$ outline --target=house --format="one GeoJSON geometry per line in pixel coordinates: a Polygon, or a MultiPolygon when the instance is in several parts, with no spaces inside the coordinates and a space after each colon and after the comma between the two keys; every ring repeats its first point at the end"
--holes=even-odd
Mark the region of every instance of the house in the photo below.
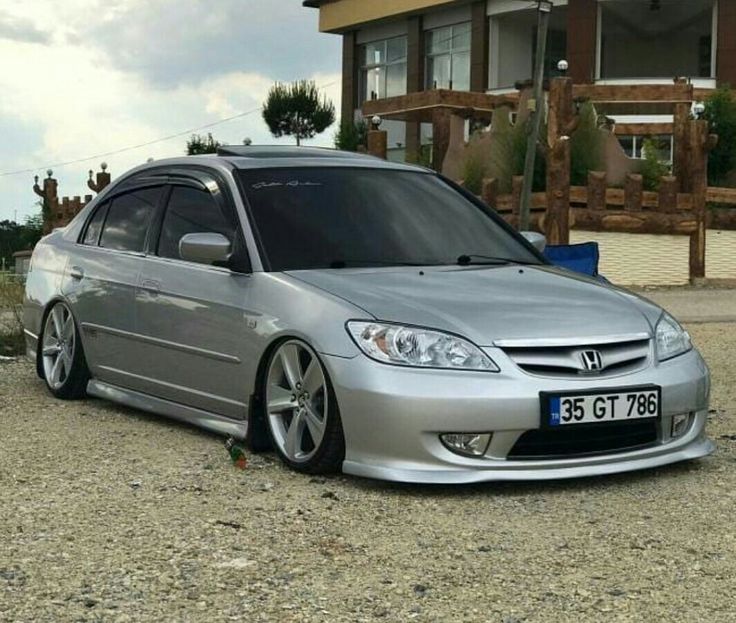
{"type": "MultiPolygon", "coordinates": [[[[361,114],[364,102],[435,89],[499,94],[514,94],[518,83],[531,79],[536,45],[537,2],[525,0],[306,0],[303,5],[319,9],[320,30],[342,36],[343,44],[342,120],[350,120],[361,114]]],[[[555,76],[560,59],[569,61],[568,74],[576,84],[633,85],[672,84],[674,78],[687,78],[701,93],[722,83],[736,84],[736,0],[553,0],[545,66],[546,76],[555,76]]],[[[672,115],[660,107],[643,105],[606,109],[626,133],[618,132],[622,145],[631,157],[640,157],[645,128],[672,126],[672,115]]],[[[386,120],[382,129],[388,130],[390,158],[403,159],[407,153],[419,153],[421,145],[431,142],[432,124],[411,120],[386,120]]],[[[666,130],[662,138],[672,139],[666,130]]]]}

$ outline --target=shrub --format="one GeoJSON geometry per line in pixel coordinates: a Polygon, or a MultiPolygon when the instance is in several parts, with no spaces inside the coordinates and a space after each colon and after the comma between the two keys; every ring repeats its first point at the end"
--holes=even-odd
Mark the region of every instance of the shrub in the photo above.
{"type": "Polygon", "coordinates": [[[605,136],[603,132],[598,126],[598,116],[594,106],[591,102],[587,102],[580,108],[580,124],[571,138],[571,184],[575,186],[587,186],[588,180],[588,172],[593,171],[599,171],[605,169],[604,156],[604,146],[605,136]]]}
{"type": "Polygon", "coordinates": [[[25,348],[22,320],[22,307],[24,291],[23,283],[13,275],[0,273],[0,355],[7,356],[22,354],[25,348]]]}
{"type": "Polygon", "coordinates": [[[655,139],[646,139],[643,144],[643,151],[644,157],[641,164],[640,173],[643,178],[643,182],[644,190],[651,191],[655,191],[659,189],[660,183],[662,177],[669,174],[670,170],[669,165],[663,161],[663,148],[661,142],[655,139]]]}
{"type": "Polygon", "coordinates": [[[736,101],[732,90],[727,87],[721,87],[705,101],[704,119],[709,121],[711,131],[719,136],[718,144],[709,155],[709,161],[708,176],[710,185],[723,185],[730,174],[736,167],[736,101]]]}
{"type": "Polygon", "coordinates": [[[367,145],[368,124],[363,119],[356,122],[343,121],[340,126],[336,134],[334,143],[336,148],[344,151],[357,152],[361,146],[366,147],[367,145]]]}

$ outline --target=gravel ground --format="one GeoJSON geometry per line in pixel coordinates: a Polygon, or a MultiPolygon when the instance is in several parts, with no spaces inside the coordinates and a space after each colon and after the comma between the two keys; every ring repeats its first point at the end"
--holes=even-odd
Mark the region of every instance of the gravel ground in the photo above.
{"type": "Polygon", "coordinates": [[[711,431],[719,450],[711,459],[645,473],[543,484],[494,484],[455,488],[391,485],[351,478],[309,478],[285,471],[272,456],[253,457],[246,472],[231,466],[221,439],[189,427],[97,401],[66,403],[53,401],[26,362],[0,364],[0,621],[278,621],[489,621],[503,623],[570,621],[736,621],[736,527],[733,520],[736,494],[736,325],[695,325],[691,330],[714,370],[714,392],[711,431]]]}

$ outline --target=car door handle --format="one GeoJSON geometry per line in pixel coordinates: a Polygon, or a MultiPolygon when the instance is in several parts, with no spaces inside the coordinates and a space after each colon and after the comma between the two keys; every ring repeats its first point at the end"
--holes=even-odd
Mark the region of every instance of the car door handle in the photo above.
{"type": "Polygon", "coordinates": [[[158,295],[161,289],[161,285],[158,281],[154,280],[147,279],[143,279],[140,284],[140,287],[144,290],[154,295],[158,295]]]}
{"type": "Polygon", "coordinates": [[[69,273],[71,278],[78,281],[83,279],[84,275],[84,273],[83,269],[77,266],[72,266],[69,273]]]}

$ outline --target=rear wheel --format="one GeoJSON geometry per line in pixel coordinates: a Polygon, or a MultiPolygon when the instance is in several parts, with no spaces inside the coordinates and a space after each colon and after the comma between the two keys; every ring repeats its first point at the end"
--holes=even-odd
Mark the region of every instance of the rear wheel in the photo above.
{"type": "Polygon", "coordinates": [[[74,319],[68,306],[62,302],[57,302],[51,309],[46,317],[41,338],[40,354],[42,365],[43,377],[51,393],[58,398],[65,399],[81,398],[85,396],[87,383],[90,377],[84,356],[80,338],[74,319]]]}
{"type": "Polygon", "coordinates": [[[289,340],[277,346],[269,361],[263,394],[265,401],[264,409],[269,432],[274,446],[284,462],[295,470],[310,473],[326,473],[339,470],[344,458],[345,446],[339,410],[327,373],[314,350],[301,340],[289,340]]]}

